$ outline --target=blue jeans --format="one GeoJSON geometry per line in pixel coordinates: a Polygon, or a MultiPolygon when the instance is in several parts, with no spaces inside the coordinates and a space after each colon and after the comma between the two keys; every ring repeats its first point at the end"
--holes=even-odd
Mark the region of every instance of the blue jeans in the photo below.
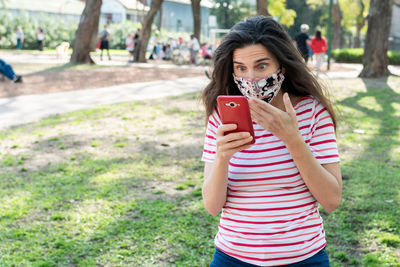
{"type": "MultiPolygon", "coordinates": [[[[209,266],[210,267],[256,267],[257,265],[250,264],[239,260],[226,254],[217,248],[216,249],[213,260],[209,266]]],[[[295,267],[329,267],[330,265],[328,256],[324,247],[323,249],[313,256],[305,260],[295,263],[284,266],[295,267]]]]}
{"type": "Polygon", "coordinates": [[[0,59],[0,73],[2,74],[11,80],[13,80],[15,77],[16,76],[13,70],[9,64],[8,64],[4,61],[0,59]]]}

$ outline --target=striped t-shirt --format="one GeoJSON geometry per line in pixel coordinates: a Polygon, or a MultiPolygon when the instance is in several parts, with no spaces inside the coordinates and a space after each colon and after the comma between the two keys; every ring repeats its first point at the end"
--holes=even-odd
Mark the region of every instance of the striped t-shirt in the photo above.
{"type": "MultiPolygon", "coordinates": [[[[322,249],[326,244],[322,219],[318,211],[318,204],[306,186],[288,150],[283,142],[259,125],[253,122],[256,142],[251,148],[235,153],[229,162],[227,199],[222,211],[218,232],[215,238],[215,245],[223,252],[242,261],[261,266],[272,266],[290,264],[304,260],[312,256],[322,249]]],[[[333,122],[327,110],[312,96],[300,98],[295,107],[299,129],[307,145],[320,164],[325,164],[339,161],[336,139],[333,122]]],[[[216,131],[221,122],[218,110],[215,109],[208,122],[202,160],[208,162],[214,162],[216,151],[216,131]]]]}

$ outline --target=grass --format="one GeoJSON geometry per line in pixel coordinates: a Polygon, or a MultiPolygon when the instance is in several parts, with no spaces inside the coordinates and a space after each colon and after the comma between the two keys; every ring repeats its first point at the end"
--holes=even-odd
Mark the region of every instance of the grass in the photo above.
{"type": "MultiPolygon", "coordinates": [[[[203,114],[196,95],[189,94],[179,97],[103,106],[51,117],[35,123],[0,131],[0,266],[208,266],[214,249],[213,242],[219,218],[208,215],[201,202],[202,166],[200,161],[204,130],[203,114]]],[[[332,266],[400,266],[400,128],[400,78],[391,77],[387,80],[334,80],[332,90],[340,116],[338,135],[343,177],[343,198],[340,208],[328,215],[321,209],[327,235],[328,249],[332,266]]]]}

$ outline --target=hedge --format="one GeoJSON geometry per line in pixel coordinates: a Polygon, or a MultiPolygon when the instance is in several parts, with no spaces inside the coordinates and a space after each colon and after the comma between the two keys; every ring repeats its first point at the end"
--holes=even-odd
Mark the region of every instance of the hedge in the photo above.
{"type": "MultiPolygon", "coordinates": [[[[14,18],[10,13],[2,12],[0,15],[0,48],[12,49],[16,49],[16,30],[17,26],[21,25],[24,33],[24,40],[23,49],[38,49],[36,34],[38,27],[41,27],[45,32],[44,47],[55,49],[62,41],[69,42],[72,47],[74,40],[76,31],[78,26],[78,22],[65,22],[61,19],[47,16],[43,14],[36,16],[30,16],[26,13],[14,18]]],[[[114,23],[109,25],[109,30],[111,34],[110,47],[114,49],[125,49],[125,40],[129,32],[134,34],[141,24],[126,21],[122,23],[114,23]]],[[[103,30],[103,26],[99,26],[99,31],[103,30]]]]}
{"type": "MultiPolygon", "coordinates": [[[[362,48],[353,48],[351,49],[337,49],[332,51],[332,57],[336,62],[347,63],[362,63],[362,59],[363,55],[364,52],[362,48]]],[[[394,51],[388,51],[388,54],[389,64],[394,65],[400,65],[400,52],[394,51]]]]}
{"type": "Polygon", "coordinates": [[[72,44],[78,23],[67,23],[62,20],[43,15],[38,16],[38,18],[31,17],[26,13],[17,17],[14,17],[10,14],[3,12],[0,17],[0,33],[1,37],[0,42],[0,48],[16,48],[16,29],[18,25],[21,25],[24,32],[24,42],[23,49],[37,49],[37,43],[36,34],[38,27],[44,28],[45,34],[44,47],[50,48],[54,48],[62,42],[65,41],[72,44]]]}

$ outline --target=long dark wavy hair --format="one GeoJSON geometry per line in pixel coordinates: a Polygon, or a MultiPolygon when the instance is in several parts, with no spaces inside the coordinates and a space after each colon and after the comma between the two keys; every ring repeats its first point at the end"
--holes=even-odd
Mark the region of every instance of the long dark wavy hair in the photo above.
{"type": "Polygon", "coordinates": [[[282,85],[281,90],[295,96],[304,96],[311,95],[320,101],[330,114],[336,128],[336,117],[331,103],[325,94],[325,90],[308,68],[300,54],[294,45],[292,40],[282,26],[271,17],[262,16],[247,18],[233,26],[224,38],[216,50],[214,56],[214,66],[210,82],[203,91],[202,98],[206,111],[206,120],[211,115],[216,105],[216,100],[219,95],[242,95],[234,82],[232,77],[233,69],[233,54],[234,50],[250,45],[262,44],[276,57],[280,65],[285,68],[285,79],[282,85]]]}
{"type": "Polygon", "coordinates": [[[321,31],[317,30],[315,34],[315,36],[317,40],[321,40],[322,38],[321,31]]]}

